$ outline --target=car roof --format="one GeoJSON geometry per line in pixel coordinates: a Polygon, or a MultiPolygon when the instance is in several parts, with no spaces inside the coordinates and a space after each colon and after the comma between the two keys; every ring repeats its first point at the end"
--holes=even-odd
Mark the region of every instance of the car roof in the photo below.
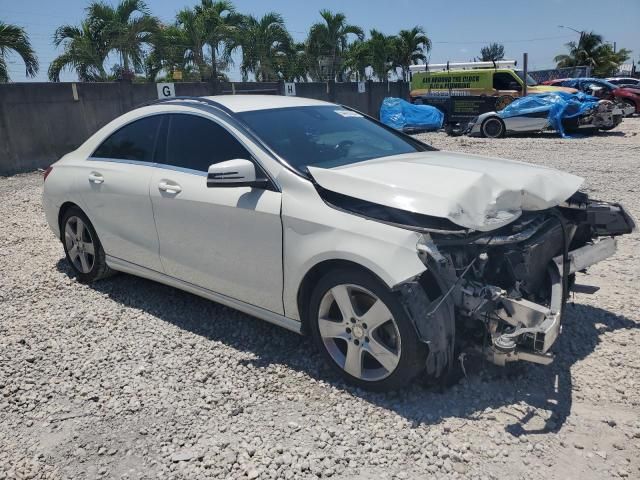
{"type": "Polygon", "coordinates": [[[222,95],[202,97],[211,101],[216,102],[235,113],[249,111],[273,109],[310,106],[337,106],[334,104],[314,99],[290,96],[270,95],[237,94],[239,95],[222,95]]]}

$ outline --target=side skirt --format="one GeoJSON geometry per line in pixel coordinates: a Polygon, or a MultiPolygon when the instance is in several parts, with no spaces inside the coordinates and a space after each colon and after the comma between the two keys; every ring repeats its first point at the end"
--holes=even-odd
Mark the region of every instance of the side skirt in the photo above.
{"type": "Polygon", "coordinates": [[[109,267],[115,270],[152,280],[182,290],[186,291],[229,307],[279,326],[296,333],[301,334],[301,322],[257,306],[246,303],[241,301],[175,278],[167,275],[126,261],[112,256],[106,255],[106,261],[109,267]]]}

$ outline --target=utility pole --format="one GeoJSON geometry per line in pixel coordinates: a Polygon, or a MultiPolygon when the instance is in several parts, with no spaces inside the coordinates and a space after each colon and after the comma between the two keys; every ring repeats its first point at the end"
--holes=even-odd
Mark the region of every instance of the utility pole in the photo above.
{"type": "Polygon", "coordinates": [[[523,77],[524,83],[523,87],[522,96],[526,96],[527,94],[527,88],[528,66],[528,53],[526,52],[524,53],[523,54],[523,77]]]}

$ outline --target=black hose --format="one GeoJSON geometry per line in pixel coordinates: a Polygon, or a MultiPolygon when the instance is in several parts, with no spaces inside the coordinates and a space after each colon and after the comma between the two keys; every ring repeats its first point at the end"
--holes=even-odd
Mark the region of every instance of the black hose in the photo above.
{"type": "Polygon", "coordinates": [[[550,210],[550,214],[558,220],[561,226],[563,234],[563,259],[561,276],[562,274],[562,299],[560,315],[560,323],[564,322],[565,304],[569,295],[568,288],[568,282],[570,269],[569,250],[569,245],[567,227],[567,222],[560,212],[556,210],[550,210]]]}

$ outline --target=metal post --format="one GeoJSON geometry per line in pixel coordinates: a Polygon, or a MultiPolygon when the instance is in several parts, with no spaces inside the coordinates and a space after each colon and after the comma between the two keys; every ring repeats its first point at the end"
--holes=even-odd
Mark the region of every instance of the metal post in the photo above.
{"type": "Polygon", "coordinates": [[[524,82],[522,96],[526,96],[527,94],[527,87],[528,65],[528,53],[524,52],[526,53],[523,53],[523,78],[524,82]]]}

